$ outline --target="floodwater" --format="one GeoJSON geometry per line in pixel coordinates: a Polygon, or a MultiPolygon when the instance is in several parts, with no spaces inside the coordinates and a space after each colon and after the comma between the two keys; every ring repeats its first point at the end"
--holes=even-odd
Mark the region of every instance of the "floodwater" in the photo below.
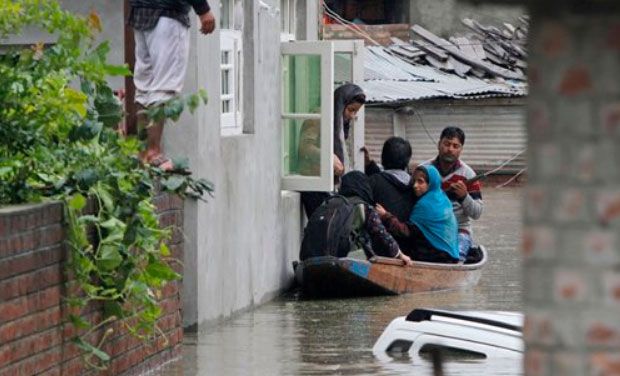
{"type": "MultiPolygon", "coordinates": [[[[374,357],[371,350],[374,343],[383,330],[394,317],[405,315],[417,307],[474,310],[521,310],[521,284],[519,243],[521,234],[521,189],[517,187],[500,188],[486,188],[484,192],[485,210],[481,219],[475,222],[474,230],[477,241],[486,246],[489,252],[489,261],[477,287],[467,290],[357,299],[323,300],[303,301],[292,293],[195,334],[186,334],[183,359],[169,364],[155,374],[162,376],[200,375],[433,375],[430,363],[413,364],[408,358],[381,360],[374,357]]],[[[493,363],[475,360],[447,362],[444,366],[445,375],[522,375],[522,368],[519,361],[503,360],[493,363]]]]}

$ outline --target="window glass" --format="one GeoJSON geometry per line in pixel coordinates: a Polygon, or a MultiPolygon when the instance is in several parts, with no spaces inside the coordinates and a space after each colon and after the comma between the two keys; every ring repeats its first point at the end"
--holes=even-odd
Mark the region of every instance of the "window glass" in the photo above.
{"type": "Polygon", "coordinates": [[[339,52],[334,54],[334,80],[337,87],[345,83],[349,82],[353,82],[353,70],[352,63],[353,65],[352,57],[351,53],[343,53],[339,52]]]}
{"type": "Polygon", "coordinates": [[[283,109],[285,114],[288,113],[295,114],[320,113],[321,93],[321,83],[319,78],[321,77],[321,60],[319,55],[288,55],[284,57],[283,65],[284,81],[283,93],[284,103],[283,109]]]}
{"type": "Polygon", "coordinates": [[[321,77],[321,59],[319,55],[286,55],[283,60],[283,72],[284,76],[283,91],[283,150],[283,170],[285,176],[289,175],[320,176],[320,169],[321,165],[320,150],[321,145],[320,128],[321,80],[316,78],[321,77]]]}

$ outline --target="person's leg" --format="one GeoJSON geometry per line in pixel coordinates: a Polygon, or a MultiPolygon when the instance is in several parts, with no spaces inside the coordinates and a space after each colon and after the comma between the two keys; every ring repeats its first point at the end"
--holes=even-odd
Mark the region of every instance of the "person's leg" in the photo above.
{"type": "MultiPolygon", "coordinates": [[[[146,42],[151,60],[152,81],[143,89],[147,94],[146,107],[156,106],[177,96],[182,91],[188,61],[189,45],[189,33],[187,28],[177,21],[166,17],[161,17],[155,29],[146,34],[146,42]]],[[[165,119],[157,121],[150,121],[146,129],[146,152],[144,157],[145,161],[164,170],[170,170],[174,168],[172,161],[163,155],[162,139],[165,119]]]]}
{"type": "MultiPolygon", "coordinates": [[[[147,90],[150,86],[152,81],[152,71],[151,60],[146,39],[146,31],[134,30],[135,50],[135,60],[133,78],[135,89],[135,97],[137,125],[138,137],[141,140],[146,140],[146,129],[148,125],[148,117],[144,112],[148,103],[148,92],[147,90]]],[[[146,150],[139,152],[139,157],[141,161],[146,162],[146,150]]]]}
{"type": "Polygon", "coordinates": [[[459,256],[459,260],[463,262],[466,258],[469,250],[472,244],[472,240],[470,235],[466,233],[459,232],[458,236],[459,256]]]}

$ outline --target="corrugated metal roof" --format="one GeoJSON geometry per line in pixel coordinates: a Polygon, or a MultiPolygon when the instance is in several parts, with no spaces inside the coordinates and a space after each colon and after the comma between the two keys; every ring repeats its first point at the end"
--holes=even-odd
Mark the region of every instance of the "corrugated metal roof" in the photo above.
{"type": "Polygon", "coordinates": [[[525,83],[494,79],[481,79],[473,77],[460,77],[455,74],[447,73],[430,66],[412,64],[388,53],[382,47],[366,46],[365,73],[365,81],[363,85],[368,101],[372,103],[386,103],[436,98],[471,99],[500,96],[505,97],[523,96],[527,94],[527,87],[525,83]]]}

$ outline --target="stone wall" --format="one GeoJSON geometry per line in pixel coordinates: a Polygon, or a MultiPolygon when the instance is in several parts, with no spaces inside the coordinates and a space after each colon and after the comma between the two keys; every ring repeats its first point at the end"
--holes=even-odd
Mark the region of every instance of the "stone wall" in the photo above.
{"type": "Polygon", "coordinates": [[[525,328],[526,354],[525,375],[620,375],[620,147],[620,7],[613,1],[588,2],[587,6],[579,2],[542,1],[533,5],[529,69],[530,87],[528,125],[529,139],[529,180],[525,200],[525,230],[523,235],[525,328]]]}
{"type": "MultiPolygon", "coordinates": [[[[76,330],[67,322],[69,311],[62,298],[67,295],[65,263],[67,257],[62,203],[51,203],[0,208],[0,376],[27,375],[81,375],[90,374],[113,375],[137,375],[179,356],[183,335],[181,313],[181,282],[170,283],[162,292],[161,305],[163,313],[158,325],[166,334],[168,343],[162,337],[146,344],[127,333],[120,323],[104,327],[93,335],[98,338],[110,327],[114,330],[103,349],[113,357],[108,371],[98,373],[87,370],[77,348],[70,341],[76,330]]],[[[174,257],[183,260],[183,238],[182,234],[183,202],[180,198],[164,194],[155,198],[162,226],[174,226],[174,233],[169,245],[174,257]]],[[[99,322],[102,316],[100,306],[92,304],[83,310],[81,316],[92,322],[99,322]]],[[[176,263],[175,270],[182,273],[182,268],[176,263]]]]}

